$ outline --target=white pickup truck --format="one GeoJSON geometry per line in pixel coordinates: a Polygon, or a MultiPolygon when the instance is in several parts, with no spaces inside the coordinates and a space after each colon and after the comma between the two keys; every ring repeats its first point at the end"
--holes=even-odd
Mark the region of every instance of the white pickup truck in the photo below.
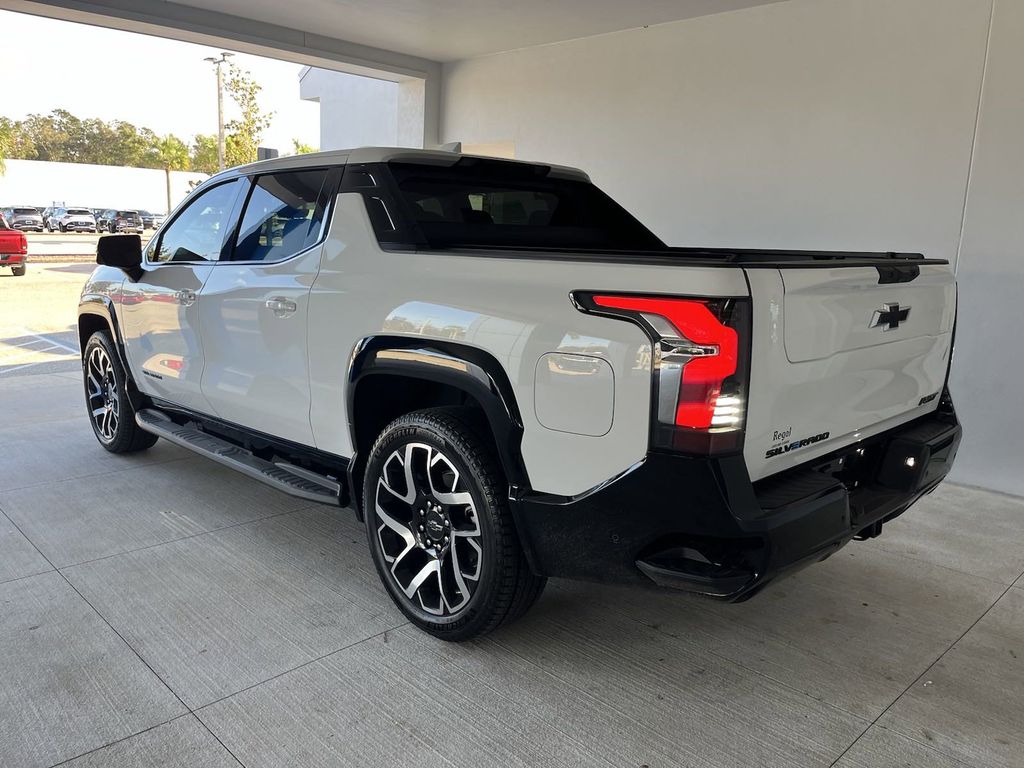
{"type": "Polygon", "coordinates": [[[914,254],[769,251],[669,247],[576,169],[431,151],[360,149],[277,159],[226,171],[206,181],[183,202],[143,251],[137,235],[102,237],[95,270],[81,296],[79,323],[87,407],[98,442],[112,452],[139,451],[165,438],[294,495],[336,506],[352,506],[366,525],[368,544],[385,588],[411,622],[452,641],[477,636],[519,616],[536,600],[549,576],[672,587],[730,601],[746,599],[786,572],[829,556],[854,538],[870,537],[940,482],[952,465],[961,432],[947,389],[956,311],[955,281],[948,263],[914,254]]]}

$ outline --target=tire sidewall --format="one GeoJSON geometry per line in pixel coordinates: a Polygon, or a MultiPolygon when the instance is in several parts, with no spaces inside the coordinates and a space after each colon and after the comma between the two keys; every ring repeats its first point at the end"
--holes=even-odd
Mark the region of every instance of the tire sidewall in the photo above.
{"type": "Polygon", "coordinates": [[[126,420],[133,417],[125,386],[125,375],[110,338],[104,332],[96,332],[90,337],[83,355],[83,386],[90,425],[98,441],[107,450],[115,451],[131,436],[127,429],[126,420]],[[100,346],[110,359],[119,405],[118,422],[113,439],[108,442],[100,434],[91,413],[88,379],[88,362],[92,350],[100,346]]]}
{"type": "Polygon", "coordinates": [[[434,429],[411,421],[405,424],[395,425],[384,432],[373,448],[364,477],[363,498],[364,517],[370,552],[381,580],[397,605],[408,618],[419,627],[437,635],[464,629],[482,616],[489,615],[490,604],[495,598],[495,583],[502,553],[496,534],[495,511],[491,504],[481,482],[458,446],[434,429]],[[410,442],[423,443],[439,450],[454,464],[472,497],[481,530],[480,542],[483,560],[480,577],[476,588],[467,605],[455,615],[438,617],[423,610],[415,599],[407,598],[395,582],[384,559],[377,536],[378,524],[375,507],[375,496],[379,478],[385,462],[396,449],[410,442]]]}

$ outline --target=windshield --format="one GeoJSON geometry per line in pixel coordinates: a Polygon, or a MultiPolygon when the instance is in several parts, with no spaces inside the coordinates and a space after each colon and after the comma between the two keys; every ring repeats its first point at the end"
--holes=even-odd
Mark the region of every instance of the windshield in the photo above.
{"type": "Polygon", "coordinates": [[[584,180],[550,177],[548,167],[475,159],[469,162],[462,161],[451,167],[396,163],[389,164],[411,216],[431,247],[471,247],[572,248],[602,250],[661,250],[666,248],[659,238],[597,187],[584,180]]]}

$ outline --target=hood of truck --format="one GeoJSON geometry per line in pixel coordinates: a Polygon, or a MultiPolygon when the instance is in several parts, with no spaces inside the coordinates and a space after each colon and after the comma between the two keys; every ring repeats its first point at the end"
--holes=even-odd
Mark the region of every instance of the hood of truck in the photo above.
{"type": "Polygon", "coordinates": [[[751,368],[744,455],[752,480],[757,480],[850,445],[936,409],[945,382],[951,350],[957,295],[952,268],[945,264],[926,264],[899,272],[872,266],[826,266],[747,269],[753,305],[751,368]]]}

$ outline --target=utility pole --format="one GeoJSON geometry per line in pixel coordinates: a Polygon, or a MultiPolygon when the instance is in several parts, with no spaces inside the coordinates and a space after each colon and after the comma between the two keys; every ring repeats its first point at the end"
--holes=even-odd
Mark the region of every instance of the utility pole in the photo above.
{"type": "Polygon", "coordinates": [[[218,166],[219,170],[224,170],[225,166],[225,142],[223,108],[223,83],[222,66],[233,54],[225,51],[221,53],[219,58],[215,57],[207,57],[203,60],[213,63],[216,69],[218,115],[218,166]]]}

